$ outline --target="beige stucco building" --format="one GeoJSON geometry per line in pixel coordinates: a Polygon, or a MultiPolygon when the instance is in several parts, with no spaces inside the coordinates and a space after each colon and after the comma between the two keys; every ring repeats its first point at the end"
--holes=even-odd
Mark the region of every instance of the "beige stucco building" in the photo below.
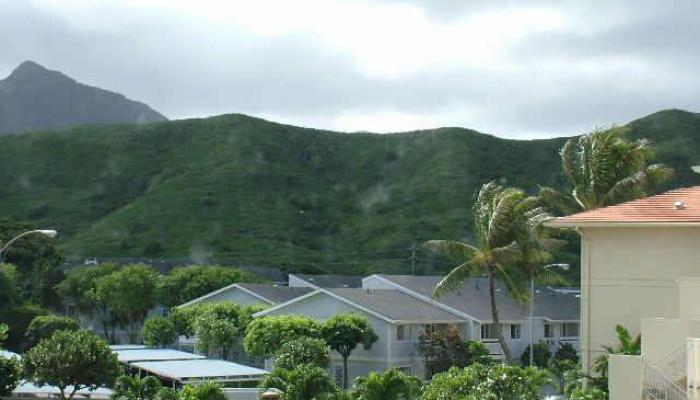
{"type": "Polygon", "coordinates": [[[554,227],[574,229],[581,235],[581,351],[583,368],[590,371],[591,362],[604,353],[603,345],[616,345],[615,325],[621,324],[630,330],[633,335],[642,334],[642,355],[637,357],[612,357],[610,369],[611,400],[651,398],[654,391],[667,390],[664,398],[682,399],[688,396],[689,373],[695,362],[694,337],[700,333],[696,319],[700,319],[700,187],[693,187],[669,192],[656,196],[556,219],[549,224],[554,227]]]}

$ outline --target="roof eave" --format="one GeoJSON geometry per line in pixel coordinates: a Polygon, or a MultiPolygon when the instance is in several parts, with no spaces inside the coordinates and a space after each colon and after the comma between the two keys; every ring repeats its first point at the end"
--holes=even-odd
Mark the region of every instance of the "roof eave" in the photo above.
{"type": "Polygon", "coordinates": [[[644,227],[700,227],[700,222],[684,221],[650,221],[646,222],[642,221],[632,222],[610,221],[576,221],[554,220],[545,223],[545,226],[553,228],[568,228],[572,229],[576,228],[597,227],[621,227],[625,228],[644,227]]]}

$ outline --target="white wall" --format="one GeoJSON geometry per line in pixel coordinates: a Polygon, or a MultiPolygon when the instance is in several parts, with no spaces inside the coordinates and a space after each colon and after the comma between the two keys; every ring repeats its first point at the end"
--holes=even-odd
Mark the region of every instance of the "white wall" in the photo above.
{"type": "Polygon", "coordinates": [[[602,345],[616,344],[615,325],[621,324],[629,329],[633,335],[640,333],[642,318],[679,318],[679,300],[677,279],[681,277],[700,277],[700,227],[643,227],[609,228],[582,228],[582,334],[582,361],[584,368],[588,368],[591,360],[604,353],[602,345]]]}

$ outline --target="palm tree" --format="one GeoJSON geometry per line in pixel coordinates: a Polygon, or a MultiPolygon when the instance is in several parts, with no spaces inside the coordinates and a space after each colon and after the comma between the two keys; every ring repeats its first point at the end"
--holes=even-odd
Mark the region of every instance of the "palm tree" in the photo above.
{"type": "Polygon", "coordinates": [[[606,130],[598,130],[580,137],[567,140],[560,152],[563,172],[571,187],[571,193],[563,193],[548,187],[541,187],[540,195],[550,206],[565,214],[589,210],[638,198],[644,197],[672,176],[674,170],[661,164],[646,165],[653,156],[653,150],[648,139],[628,140],[625,136],[629,129],[616,127],[606,130]]]}
{"type": "Polygon", "coordinates": [[[426,246],[432,250],[458,260],[460,264],[438,283],[432,295],[437,298],[449,292],[460,289],[465,279],[480,275],[487,275],[489,282],[489,292],[493,325],[507,362],[512,362],[512,355],[502,333],[496,301],[496,280],[505,283],[507,290],[517,299],[523,301],[528,297],[521,280],[514,279],[513,275],[519,272],[512,268],[523,256],[516,240],[515,225],[516,213],[523,213],[527,208],[523,202],[528,198],[521,189],[500,186],[493,181],[482,186],[473,207],[474,233],[477,240],[476,245],[450,240],[435,240],[427,242],[426,246]]]}
{"type": "Polygon", "coordinates": [[[357,400],[413,400],[419,397],[421,382],[417,377],[405,374],[396,368],[392,368],[382,373],[370,372],[368,375],[357,378],[353,392],[353,398],[357,400]]]}

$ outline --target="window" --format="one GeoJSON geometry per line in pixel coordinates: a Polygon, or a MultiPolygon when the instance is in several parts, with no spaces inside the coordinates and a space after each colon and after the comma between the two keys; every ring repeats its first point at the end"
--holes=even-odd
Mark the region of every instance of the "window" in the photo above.
{"type": "Polygon", "coordinates": [[[481,325],[481,339],[484,340],[497,340],[498,336],[495,328],[495,324],[485,324],[481,325]]]}
{"type": "Polygon", "coordinates": [[[545,324],[544,327],[544,337],[547,338],[552,338],[554,337],[553,326],[552,324],[545,324]]]}
{"type": "Polygon", "coordinates": [[[410,366],[397,366],[396,369],[405,374],[410,375],[412,374],[412,370],[410,366]]]}
{"type": "Polygon", "coordinates": [[[410,326],[404,325],[398,325],[396,331],[396,340],[399,341],[407,341],[411,339],[411,333],[410,326]]]}
{"type": "Polygon", "coordinates": [[[562,332],[561,335],[563,337],[578,337],[579,335],[579,324],[577,323],[565,323],[561,325],[562,332]]]}
{"type": "Polygon", "coordinates": [[[521,324],[514,324],[510,325],[510,335],[511,339],[521,339],[521,324]]]}

